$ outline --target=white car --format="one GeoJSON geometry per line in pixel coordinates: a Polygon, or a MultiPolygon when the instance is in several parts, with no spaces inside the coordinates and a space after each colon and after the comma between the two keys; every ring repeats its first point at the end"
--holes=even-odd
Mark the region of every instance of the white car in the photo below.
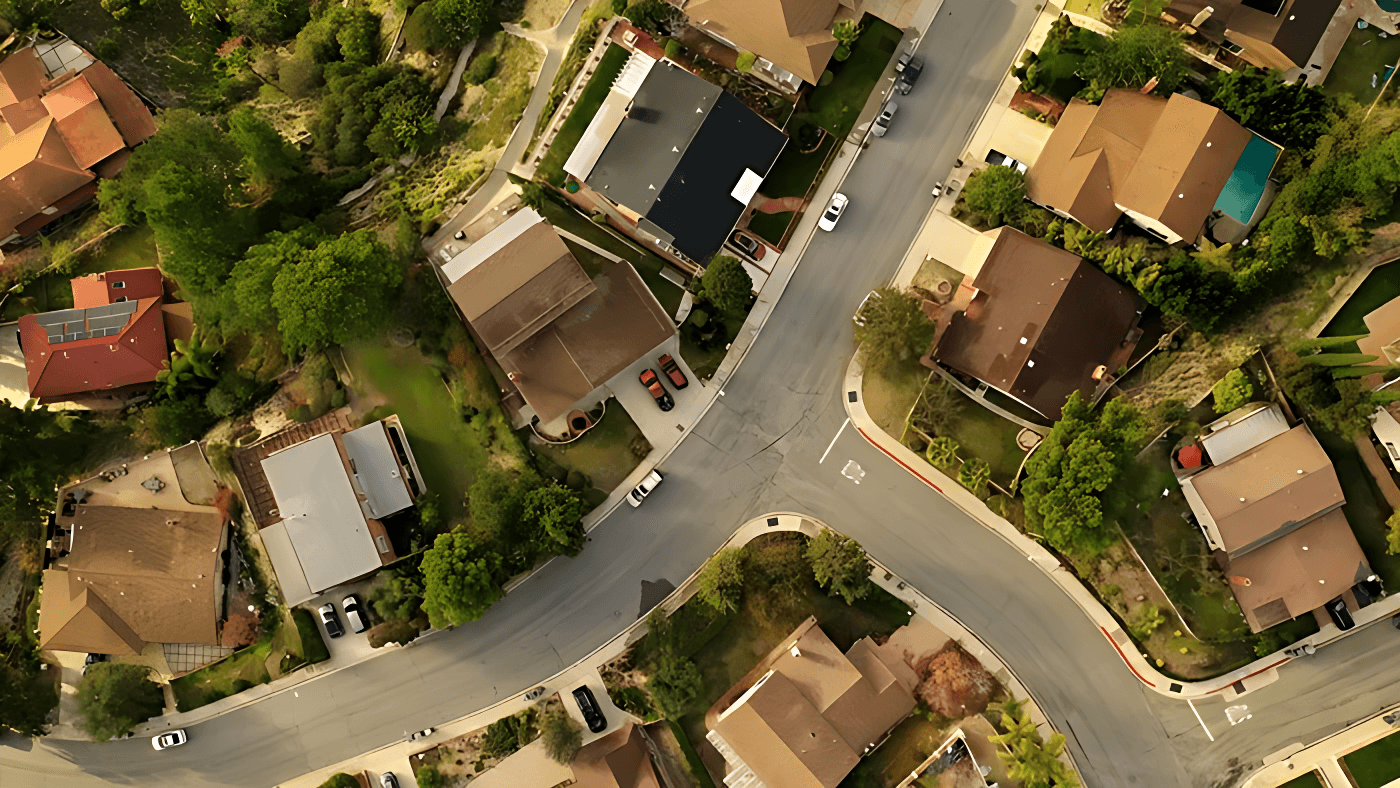
{"type": "Polygon", "coordinates": [[[179,729],[156,736],[152,738],[152,745],[154,750],[158,751],[177,746],[182,745],[188,741],[187,735],[184,729],[179,729]]]}
{"type": "Polygon", "coordinates": [[[876,137],[884,137],[888,131],[892,121],[899,108],[898,104],[894,101],[888,101],[873,123],[872,134],[876,137]]]}
{"type": "Polygon", "coordinates": [[[849,202],[848,198],[843,193],[836,193],[827,208],[818,221],[819,228],[825,231],[833,231],[849,202]]]}
{"type": "Polygon", "coordinates": [[[626,497],[629,504],[634,507],[639,507],[645,498],[662,482],[664,477],[658,471],[652,470],[642,482],[630,491],[626,497]]]}

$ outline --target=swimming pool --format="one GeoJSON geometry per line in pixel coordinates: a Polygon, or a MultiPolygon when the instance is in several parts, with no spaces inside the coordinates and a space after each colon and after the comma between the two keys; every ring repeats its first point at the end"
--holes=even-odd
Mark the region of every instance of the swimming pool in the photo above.
{"type": "Polygon", "coordinates": [[[1249,223],[1262,197],[1268,177],[1281,151],[1278,146],[1254,134],[1239,158],[1214,207],[1243,224],[1249,223]]]}
{"type": "Polygon", "coordinates": [[[1394,13],[1400,10],[1400,0],[1376,0],[1378,6],[1384,11],[1390,13],[1394,13]]]}

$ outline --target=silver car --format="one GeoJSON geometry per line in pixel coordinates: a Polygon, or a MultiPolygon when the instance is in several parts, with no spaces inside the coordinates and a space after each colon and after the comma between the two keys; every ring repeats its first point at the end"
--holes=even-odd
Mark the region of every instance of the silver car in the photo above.
{"type": "Polygon", "coordinates": [[[881,137],[885,136],[889,129],[890,124],[898,109],[898,104],[894,101],[889,101],[885,105],[875,120],[873,125],[872,132],[876,137],[881,137]]]}
{"type": "Polygon", "coordinates": [[[644,499],[663,481],[664,477],[658,472],[653,469],[640,484],[627,494],[626,498],[628,503],[635,508],[640,506],[644,499]]]}

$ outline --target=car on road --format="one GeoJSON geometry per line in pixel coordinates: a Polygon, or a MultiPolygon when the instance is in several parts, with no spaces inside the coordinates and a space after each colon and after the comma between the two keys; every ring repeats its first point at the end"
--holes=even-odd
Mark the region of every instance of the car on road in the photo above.
{"type": "Polygon", "coordinates": [[[757,261],[762,259],[766,251],[766,247],[753,238],[745,234],[736,232],[732,237],[732,244],[751,259],[757,261]]]}
{"type": "Polygon", "coordinates": [[[889,129],[891,123],[899,108],[898,104],[894,101],[890,101],[886,103],[874,122],[872,130],[873,135],[877,137],[882,137],[886,135],[889,129]]]}
{"type": "Polygon", "coordinates": [[[546,689],[544,686],[538,686],[529,691],[523,696],[523,700],[529,702],[537,699],[545,693],[546,689]]]}
{"type": "Polygon", "coordinates": [[[906,51],[899,59],[896,65],[898,75],[896,87],[902,95],[908,95],[921,75],[924,65],[923,59],[906,51]]]}
{"type": "Polygon", "coordinates": [[[381,774],[380,781],[381,788],[399,788],[399,785],[395,776],[392,772],[386,772],[381,774]]]}
{"type": "Polygon", "coordinates": [[[1340,631],[1346,631],[1351,629],[1356,625],[1348,609],[1344,598],[1339,597],[1324,605],[1331,619],[1340,631]]]}
{"type": "Polygon", "coordinates": [[[639,375],[639,381],[649,392],[656,402],[661,411],[666,412],[672,410],[674,402],[669,393],[666,392],[654,370],[646,368],[639,375]]]}
{"type": "Polygon", "coordinates": [[[833,231],[849,202],[848,198],[843,193],[836,193],[833,197],[826,210],[819,219],[818,224],[819,228],[825,231],[833,231]]]}
{"type": "Polygon", "coordinates": [[[368,627],[367,622],[362,609],[357,595],[352,594],[343,599],[342,606],[345,612],[346,618],[352,631],[356,633],[363,633],[368,627]]]}
{"type": "Polygon", "coordinates": [[[328,635],[332,639],[341,637],[344,633],[344,631],[333,604],[327,603],[318,609],[320,617],[328,635]]]}
{"type": "Polygon", "coordinates": [[[152,738],[152,745],[155,751],[159,751],[173,747],[182,745],[188,741],[187,733],[184,729],[176,729],[156,736],[152,738]]]}
{"type": "Polygon", "coordinates": [[[606,721],[591,690],[585,685],[573,690],[573,696],[579,708],[590,731],[597,734],[606,728],[606,721]]]}
{"type": "Polygon", "coordinates": [[[640,506],[646,497],[663,481],[664,477],[657,470],[652,470],[643,481],[627,494],[627,499],[628,503],[635,508],[640,506]]]}
{"type": "Polygon", "coordinates": [[[680,369],[678,365],[670,354],[666,354],[658,358],[658,364],[669,379],[674,388],[678,390],[685,389],[688,385],[688,381],[684,374],[680,369]]]}

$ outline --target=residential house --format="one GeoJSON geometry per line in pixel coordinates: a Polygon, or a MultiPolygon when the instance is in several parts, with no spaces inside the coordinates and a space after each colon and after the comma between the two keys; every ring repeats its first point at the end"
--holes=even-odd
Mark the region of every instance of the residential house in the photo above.
{"type": "Polygon", "coordinates": [[[729,772],[723,782],[732,788],[761,783],[768,788],[834,788],[916,705],[912,694],[918,679],[901,655],[864,637],[843,655],[811,617],[765,659],[768,670],[724,708],[724,698],[706,715],[711,728],[706,738],[725,759],[729,772]]]}
{"type": "Polygon", "coordinates": [[[692,0],[685,7],[685,12],[693,24],[717,40],[737,50],[753,53],[756,57],[751,73],[788,92],[799,91],[804,83],[816,85],[839,44],[831,31],[838,19],[859,20],[859,14],[839,0],[692,0]]]}
{"type": "Polygon", "coordinates": [[[124,168],[133,148],[156,133],[155,121],[142,101],[104,64],[87,57],[61,58],[50,44],[42,54],[35,46],[25,47],[0,62],[0,244],[18,241],[94,198],[99,178],[113,178],[124,168]]]}
{"type": "Polygon", "coordinates": [[[720,249],[752,201],[787,140],[785,134],[732,95],[669,60],[656,60],[639,50],[633,53],[563,168],[582,186],[579,197],[621,215],[627,230],[644,243],[697,271],[720,249]]]}
{"type": "Polygon", "coordinates": [[[1215,211],[1248,226],[1259,211],[1267,179],[1281,149],[1245,129],[1219,109],[1177,93],[1166,99],[1127,90],[1110,90],[1098,106],[1073,99],[1025,179],[1028,198],[1097,232],[1110,232],[1123,216],[1166,243],[1195,242],[1215,211]]]}
{"type": "Polygon", "coordinates": [[[536,418],[539,424],[557,433],[567,431],[548,426],[576,410],[589,410],[609,395],[608,381],[676,335],[675,325],[630,263],[613,263],[591,280],[556,230],[532,209],[524,208],[514,214],[440,267],[447,289],[465,319],[479,347],[499,365],[516,391],[507,396],[507,410],[517,414],[520,427],[536,418]]]}
{"type": "Polygon", "coordinates": [[[574,776],[573,788],[663,788],[652,763],[646,735],[641,725],[628,721],[620,728],[583,746],[569,764],[574,776]]]}
{"type": "MultiPolygon", "coordinates": [[[[1395,298],[1362,317],[1369,334],[1357,340],[1358,349],[1363,354],[1375,356],[1375,360],[1366,363],[1376,367],[1376,373],[1365,377],[1363,381],[1372,389],[1389,388],[1395,384],[1396,377],[1392,374],[1392,381],[1386,382],[1384,373],[1386,368],[1400,363],[1400,298],[1395,298]]],[[[1377,409],[1372,418],[1372,431],[1379,445],[1385,452],[1393,468],[1400,470],[1400,403],[1391,403],[1377,409]]]]}
{"type": "Polygon", "coordinates": [[[290,426],[235,454],[237,475],[288,606],[303,603],[330,589],[366,576],[398,558],[384,519],[410,508],[425,487],[401,424],[394,416],[356,428],[351,426],[348,409],[340,409],[312,422],[290,426]]]}
{"type": "Polygon", "coordinates": [[[990,247],[973,283],[975,294],[962,312],[954,312],[940,327],[934,349],[922,362],[927,366],[940,365],[982,382],[1052,420],[1057,419],[1067,398],[1076,390],[1091,401],[1104,391],[1127,361],[1142,333],[1138,326],[1145,304],[1139,296],[1078,256],[1007,226],[983,234],[990,247]]]}
{"type": "Polygon", "coordinates": [[[1342,4],[1340,0],[1174,0],[1163,11],[1164,17],[1235,54],[1247,62],[1264,69],[1275,69],[1284,72],[1309,66],[1323,36],[1342,4]]]}
{"type": "Polygon", "coordinates": [[[1253,632],[1258,632],[1314,610],[1335,599],[1348,596],[1352,587],[1373,575],[1341,509],[1345,501],[1336,471],[1320,444],[1303,423],[1291,427],[1278,404],[1253,403],[1209,425],[1200,441],[1177,451],[1176,463],[1181,489],[1253,632]]]}
{"type": "Polygon", "coordinates": [[[120,405],[126,399],[149,388],[168,361],[170,342],[177,338],[188,338],[193,331],[191,305],[167,299],[164,280],[157,267],[102,272],[71,280],[74,308],[21,316],[18,322],[19,339],[25,362],[29,395],[42,403],[73,401],[95,407],[120,405]]]}

